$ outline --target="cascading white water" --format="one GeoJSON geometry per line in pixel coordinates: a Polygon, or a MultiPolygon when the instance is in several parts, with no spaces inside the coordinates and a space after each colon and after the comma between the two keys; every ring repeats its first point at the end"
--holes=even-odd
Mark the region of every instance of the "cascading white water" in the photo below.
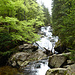
{"type": "Polygon", "coordinates": [[[38,70],[37,68],[37,72],[36,75],[45,75],[47,70],[51,68],[48,67],[48,60],[43,61],[46,63],[41,63],[41,66],[38,70]]]}
{"type": "Polygon", "coordinates": [[[41,32],[45,34],[44,36],[40,38],[40,41],[35,42],[38,43],[40,47],[45,47],[46,49],[54,51],[55,42],[59,41],[58,40],[58,36],[54,37],[56,36],[52,36],[52,28],[49,26],[45,27],[41,27],[41,32]]]}
{"type": "Polygon", "coordinates": [[[38,46],[44,47],[49,50],[53,49],[52,48],[52,45],[50,41],[45,37],[43,39],[42,37],[40,41],[38,41],[36,42],[40,45],[38,46]]]}
{"type": "MultiPolygon", "coordinates": [[[[41,27],[41,31],[40,32],[44,33],[42,35],[44,36],[40,38],[40,41],[38,41],[35,43],[33,44],[36,45],[37,45],[38,43],[39,47],[39,48],[43,50],[44,48],[42,47],[44,47],[49,50],[53,50],[51,51],[54,52],[55,41],[56,43],[58,41],[58,37],[56,36],[52,36],[52,28],[49,26],[45,27],[41,27]],[[37,44],[36,44],[36,43],[37,43],[37,44]]],[[[24,74],[27,75],[45,75],[46,71],[49,69],[48,64],[48,58],[44,59],[43,59],[37,62],[36,60],[36,62],[32,62],[28,65],[27,66],[26,68],[25,66],[24,72],[25,70],[24,74]]]]}

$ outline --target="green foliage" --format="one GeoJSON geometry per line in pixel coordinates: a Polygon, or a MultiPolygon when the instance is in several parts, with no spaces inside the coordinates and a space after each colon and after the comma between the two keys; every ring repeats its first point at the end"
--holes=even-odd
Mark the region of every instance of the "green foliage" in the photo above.
{"type": "Polygon", "coordinates": [[[53,0],[53,4],[52,15],[52,22],[53,30],[53,34],[58,35],[61,40],[61,43],[66,45],[68,47],[72,49],[75,49],[74,45],[75,47],[75,38],[74,40],[75,36],[75,1],[73,0],[53,0]]]}
{"type": "Polygon", "coordinates": [[[5,56],[6,55],[10,56],[12,52],[13,51],[8,51],[4,52],[0,52],[0,55],[5,56]]]}
{"type": "Polygon", "coordinates": [[[70,50],[71,52],[71,56],[69,56],[70,59],[75,62],[75,50],[70,50]]]}
{"type": "Polygon", "coordinates": [[[44,25],[44,19],[45,19],[43,10],[42,10],[43,8],[37,4],[38,3],[34,0],[0,0],[0,52],[1,50],[0,54],[1,52],[5,52],[4,55],[9,53],[9,50],[11,53],[10,49],[14,47],[16,44],[17,46],[17,42],[20,41],[24,41],[28,43],[31,43],[37,40],[39,37],[35,32],[36,32],[36,29],[43,25],[44,25]]]}

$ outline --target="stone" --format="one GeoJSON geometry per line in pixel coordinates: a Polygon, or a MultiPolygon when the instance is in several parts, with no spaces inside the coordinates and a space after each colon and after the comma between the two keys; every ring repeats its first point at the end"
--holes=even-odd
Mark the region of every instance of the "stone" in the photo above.
{"type": "Polygon", "coordinates": [[[17,61],[17,64],[22,67],[27,65],[29,62],[30,61],[23,61],[25,62],[19,61],[17,61]]]}
{"type": "Polygon", "coordinates": [[[39,31],[38,34],[46,36],[46,33],[41,31],[39,31]]]}
{"type": "Polygon", "coordinates": [[[67,69],[63,68],[53,68],[55,69],[51,69],[47,70],[46,75],[67,75],[67,69]]]}
{"type": "Polygon", "coordinates": [[[54,48],[56,52],[57,51],[59,54],[64,52],[67,51],[66,48],[66,46],[62,46],[60,45],[54,48]]]}
{"type": "Polygon", "coordinates": [[[41,68],[41,64],[35,64],[35,68],[41,68]]]}
{"type": "Polygon", "coordinates": [[[31,44],[24,44],[19,46],[19,51],[27,51],[32,52],[37,50],[38,48],[38,46],[35,46],[31,44]]]}
{"type": "Polygon", "coordinates": [[[65,45],[64,43],[63,45],[59,39],[55,44],[55,49],[54,47],[55,51],[57,51],[60,55],[60,53],[64,53],[65,51],[65,53],[70,51],[68,49],[65,45]]]}
{"type": "Polygon", "coordinates": [[[52,55],[53,55],[52,50],[49,50],[44,47],[45,50],[44,53],[49,56],[52,55]]]}
{"type": "Polygon", "coordinates": [[[67,64],[73,64],[75,62],[71,60],[67,60],[67,64]]]}
{"type": "Polygon", "coordinates": [[[16,66],[16,61],[13,61],[12,65],[13,67],[16,66]]]}
{"type": "Polygon", "coordinates": [[[69,75],[75,75],[75,64],[71,64],[73,65],[68,65],[67,68],[68,72],[66,73],[69,75]]]}
{"type": "Polygon", "coordinates": [[[51,39],[50,42],[55,42],[55,39],[51,39]]]}
{"type": "Polygon", "coordinates": [[[47,57],[47,55],[43,53],[43,51],[39,49],[37,51],[32,53],[27,59],[31,61],[34,60],[35,61],[36,60],[40,60],[47,57]]]}
{"type": "Polygon", "coordinates": [[[55,54],[49,57],[49,64],[48,62],[49,67],[52,67],[57,68],[62,67],[67,60],[67,56],[71,54],[72,53],[63,53],[65,54],[61,53],[63,54],[55,54]]]}
{"type": "Polygon", "coordinates": [[[30,54],[25,52],[20,52],[16,53],[10,57],[9,61],[8,61],[10,65],[14,66],[14,67],[18,66],[22,66],[21,65],[25,60],[26,62],[26,60],[30,54]]]}
{"type": "Polygon", "coordinates": [[[11,66],[15,67],[19,67],[26,66],[29,62],[39,60],[47,57],[47,55],[43,53],[43,51],[38,49],[37,51],[30,53],[24,52],[20,52],[16,53],[10,57],[9,61],[8,61],[11,66]]]}

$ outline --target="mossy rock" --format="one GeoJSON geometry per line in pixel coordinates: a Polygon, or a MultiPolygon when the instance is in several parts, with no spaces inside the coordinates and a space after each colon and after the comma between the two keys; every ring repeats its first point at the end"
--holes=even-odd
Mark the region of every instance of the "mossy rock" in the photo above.
{"type": "Polygon", "coordinates": [[[49,69],[46,73],[46,75],[69,75],[67,73],[67,69],[63,68],[56,68],[52,69],[49,69]]]}

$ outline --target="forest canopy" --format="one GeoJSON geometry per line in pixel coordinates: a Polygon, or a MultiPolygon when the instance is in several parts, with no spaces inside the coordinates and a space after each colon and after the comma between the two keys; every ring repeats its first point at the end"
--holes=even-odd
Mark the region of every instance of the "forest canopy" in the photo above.
{"type": "Polygon", "coordinates": [[[52,14],[52,20],[53,34],[59,36],[59,38],[62,44],[63,44],[69,48],[70,49],[75,49],[75,0],[53,0],[53,4],[51,5],[53,5],[52,14]]]}

